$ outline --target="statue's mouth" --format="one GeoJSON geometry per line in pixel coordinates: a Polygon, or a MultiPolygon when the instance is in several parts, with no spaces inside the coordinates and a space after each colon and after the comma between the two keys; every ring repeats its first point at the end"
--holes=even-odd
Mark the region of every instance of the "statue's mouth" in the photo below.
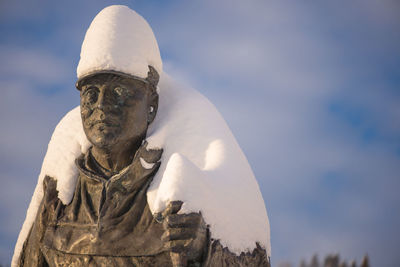
{"type": "Polygon", "coordinates": [[[98,120],[91,123],[91,127],[97,126],[98,127],[119,127],[119,124],[113,121],[109,120],[98,120]]]}

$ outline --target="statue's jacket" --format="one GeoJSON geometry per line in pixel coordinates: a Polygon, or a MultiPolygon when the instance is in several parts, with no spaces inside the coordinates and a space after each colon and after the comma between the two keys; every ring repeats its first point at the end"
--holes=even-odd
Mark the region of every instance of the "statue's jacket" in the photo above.
{"type": "MultiPolygon", "coordinates": [[[[73,198],[70,204],[64,205],[58,197],[56,180],[46,175],[43,183],[44,195],[34,223],[26,240],[19,261],[20,266],[160,266],[172,266],[170,254],[160,237],[164,232],[163,225],[154,219],[147,202],[146,192],[159,166],[159,162],[149,169],[142,167],[139,160],[135,161],[130,165],[117,174],[107,176],[94,161],[89,150],[86,154],[80,156],[76,161],[79,174],[73,198]]],[[[269,266],[269,260],[264,249],[258,246],[252,253],[242,253],[239,257],[222,247],[219,242],[208,238],[201,265],[208,266],[269,266]]]]}

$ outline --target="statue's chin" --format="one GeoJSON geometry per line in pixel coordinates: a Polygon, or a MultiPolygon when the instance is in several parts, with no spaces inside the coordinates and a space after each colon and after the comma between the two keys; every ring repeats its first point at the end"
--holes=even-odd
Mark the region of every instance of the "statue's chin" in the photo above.
{"type": "Polygon", "coordinates": [[[116,149],[125,149],[131,147],[133,144],[141,142],[145,137],[147,128],[140,134],[135,135],[131,134],[132,135],[121,134],[125,131],[118,127],[106,127],[97,125],[89,129],[85,129],[85,133],[89,141],[93,146],[98,148],[112,151],[116,149]]]}
{"type": "Polygon", "coordinates": [[[103,124],[97,124],[92,127],[93,128],[85,129],[85,132],[88,139],[93,145],[97,147],[102,148],[112,147],[117,141],[119,133],[119,131],[118,127],[109,127],[103,124]]]}
{"type": "Polygon", "coordinates": [[[114,134],[112,133],[103,132],[90,137],[87,137],[92,144],[92,145],[99,148],[103,148],[103,149],[112,147],[115,143],[116,139],[114,134]]]}

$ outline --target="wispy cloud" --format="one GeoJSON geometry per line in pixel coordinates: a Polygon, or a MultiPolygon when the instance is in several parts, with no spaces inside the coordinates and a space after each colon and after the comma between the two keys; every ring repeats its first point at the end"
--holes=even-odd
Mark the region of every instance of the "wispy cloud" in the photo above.
{"type": "MultiPolygon", "coordinates": [[[[386,1],[378,4],[374,1],[339,1],[328,3],[297,3],[282,1],[146,1],[125,2],[148,19],[158,39],[167,72],[198,89],[214,102],[228,122],[250,162],[260,183],[271,221],[273,259],[275,263],[283,259],[297,261],[314,253],[340,252],[346,258],[360,258],[368,251],[374,266],[391,266],[399,260],[395,250],[400,244],[397,227],[400,222],[400,216],[394,213],[400,200],[396,190],[399,186],[398,175],[400,171],[400,128],[399,59],[400,33],[399,4],[395,1],[386,1]]],[[[61,6],[50,2],[28,14],[10,2],[5,10],[10,14],[1,17],[11,29],[4,30],[6,38],[0,44],[0,60],[7,63],[0,67],[0,86],[3,90],[0,108],[0,118],[3,125],[0,143],[1,152],[0,165],[5,170],[3,176],[11,190],[0,199],[0,221],[13,233],[0,233],[7,236],[7,242],[13,242],[18,232],[11,222],[21,222],[29,197],[19,198],[17,192],[20,184],[27,184],[22,194],[29,194],[33,187],[50,134],[57,122],[68,109],[78,104],[78,96],[73,86],[79,49],[84,33],[92,18],[109,1],[72,2],[61,6]],[[17,203],[12,212],[5,202],[17,203]],[[38,34],[16,35],[24,32],[37,30],[38,34]],[[43,21],[54,24],[43,27],[43,21]],[[33,25],[24,26],[27,21],[33,25]]],[[[0,250],[9,252],[2,241],[0,250]]]]}
{"type": "Polygon", "coordinates": [[[0,67],[0,72],[3,79],[11,79],[15,80],[22,78],[32,83],[43,85],[49,85],[60,84],[66,82],[66,78],[69,73],[69,66],[66,66],[65,62],[57,56],[43,51],[44,48],[38,48],[38,49],[22,47],[6,46],[0,46],[0,58],[1,62],[7,62],[7,64],[2,64],[0,67]]]}

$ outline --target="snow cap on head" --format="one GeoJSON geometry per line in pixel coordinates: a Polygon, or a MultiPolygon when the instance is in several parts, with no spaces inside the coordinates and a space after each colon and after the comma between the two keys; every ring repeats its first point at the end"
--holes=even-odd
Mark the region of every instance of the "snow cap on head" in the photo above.
{"type": "Polygon", "coordinates": [[[87,75],[100,71],[116,71],[142,78],[146,78],[149,70],[149,65],[153,67],[161,76],[162,70],[162,63],[157,42],[151,28],[144,18],[126,6],[120,5],[113,5],[105,8],[97,14],[86,33],[81,49],[80,60],[77,69],[77,77],[80,79],[87,75]]]}

